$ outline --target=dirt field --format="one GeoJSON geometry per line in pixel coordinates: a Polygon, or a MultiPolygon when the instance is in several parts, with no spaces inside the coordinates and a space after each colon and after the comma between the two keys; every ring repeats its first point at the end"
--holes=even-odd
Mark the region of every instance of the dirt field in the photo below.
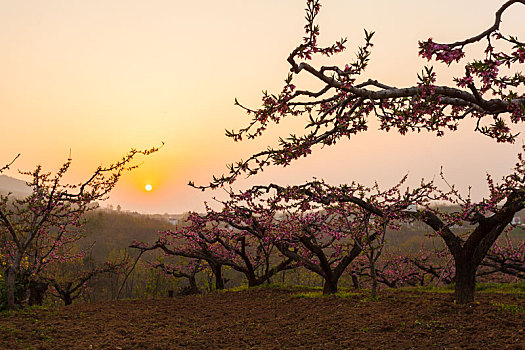
{"type": "Polygon", "coordinates": [[[136,300],[73,305],[46,310],[34,309],[0,317],[0,348],[7,349],[281,349],[525,349],[525,296],[477,293],[477,302],[468,306],[454,306],[451,294],[408,291],[383,291],[379,300],[373,301],[363,295],[350,295],[343,297],[312,297],[297,290],[268,288],[247,291],[214,293],[203,295],[150,300],[136,300]]]}

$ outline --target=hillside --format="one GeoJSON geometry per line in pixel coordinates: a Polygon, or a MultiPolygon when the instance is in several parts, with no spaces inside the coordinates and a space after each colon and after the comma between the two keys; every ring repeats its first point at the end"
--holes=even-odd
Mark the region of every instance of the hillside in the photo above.
{"type": "Polygon", "coordinates": [[[100,261],[106,260],[110,255],[112,251],[127,248],[133,240],[141,241],[151,243],[156,240],[159,231],[174,229],[174,227],[168,220],[161,218],[156,218],[141,214],[100,209],[90,212],[86,216],[85,233],[86,237],[82,240],[84,245],[88,245],[95,242],[93,249],[93,257],[100,261]]]}
{"type": "Polygon", "coordinates": [[[26,196],[31,192],[30,187],[28,187],[25,181],[21,180],[5,175],[0,175],[0,193],[11,193],[17,197],[22,197],[26,196]]]}

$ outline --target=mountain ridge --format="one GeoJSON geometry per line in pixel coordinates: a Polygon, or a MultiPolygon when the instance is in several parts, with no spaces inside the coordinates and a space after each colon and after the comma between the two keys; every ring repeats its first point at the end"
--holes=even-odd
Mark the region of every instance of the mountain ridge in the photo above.
{"type": "Polygon", "coordinates": [[[1,174],[0,177],[0,192],[7,194],[7,193],[11,193],[16,196],[21,195],[26,196],[32,192],[30,188],[25,181],[6,175],[1,174]]]}

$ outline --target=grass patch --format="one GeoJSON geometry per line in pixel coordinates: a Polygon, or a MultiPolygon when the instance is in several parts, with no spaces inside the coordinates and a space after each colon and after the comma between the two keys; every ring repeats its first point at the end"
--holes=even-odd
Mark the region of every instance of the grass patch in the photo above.
{"type": "MultiPolygon", "coordinates": [[[[322,293],[322,287],[308,287],[297,285],[292,286],[279,283],[273,283],[271,284],[265,284],[254,287],[250,287],[243,285],[218,291],[219,292],[238,292],[250,290],[265,289],[279,289],[293,291],[302,291],[294,296],[294,298],[314,298],[325,297],[322,293]]],[[[512,294],[521,296],[525,296],[525,282],[520,283],[478,283],[476,286],[476,292],[485,293],[495,293],[512,294]]],[[[437,286],[433,285],[410,287],[403,287],[397,288],[394,290],[416,293],[440,293],[449,294],[454,293],[455,286],[453,283],[448,285],[443,285],[437,286]]],[[[370,289],[360,289],[357,293],[355,289],[347,288],[340,288],[340,291],[334,296],[345,298],[361,295],[365,295],[370,293],[370,289]]],[[[388,288],[384,290],[390,290],[388,288]]]]}
{"type": "Polygon", "coordinates": [[[525,282],[520,283],[484,283],[476,285],[476,291],[484,293],[494,293],[513,294],[518,295],[525,296],[525,282]]]}
{"type": "Polygon", "coordinates": [[[322,292],[315,291],[311,291],[309,292],[305,292],[299,293],[292,295],[292,298],[308,298],[306,299],[315,298],[319,298],[326,297],[326,295],[323,295],[322,292]]]}
{"type": "Polygon", "coordinates": [[[239,286],[221,290],[216,291],[219,292],[238,292],[250,290],[263,289],[280,289],[295,288],[279,283],[273,283],[271,284],[263,284],[258,286],[252,287],[247,286],[249,285],[244,284],[239,286]]]}
{"type": "Polygon", "coordinates": [[[516,314],[525,313],[525,308],[519,305],[515,304],[507,304],[495,302],[491,302],[491,305],[498,307],[501,311],[507,311],[516,314]]]}
{"type": "Polygon", "coordinates": [[[40,310],[49,311],[49,306],[44,306],[34,305],[32,306],[27,306],[23,308],[12,310],[4,310],[0,311],[0,316],[5,318],[10,317],[17,315],[30,315],[34,314],[35,311],[40,310]]]}
{"type": "Polygon", "coordinates": [[[30,314],[34,313],[34,311],[40,310],[49,311],[49,307],[47,306],[34,305],[32,306],[28,306],[20,310],[21,313],[24,314],[30,314]]]}
{"type": "Polygon", "coordinates": [[[334,294],[323,294],[322,291],[307,291],[309,292],[304,292],[295,294],[291,297],[294,298],[324,298],[329,297],[346,298],[350,298],[356,296],[361,296],[362,294],[363,293],[359,293],[347,291],[338,292],[334,294]]]}
{"type": "Polygon", "coordinates": [[[17,313],[16,312],[15,310],[2,310],[0,313],[1,317],[6,318],[13,316],[17,313]]]}
{"type": "Polygon", "coordinates": [[[343,291],[336,293],[336,296],[342,298],[350,298],[356,296],[360,296],[364,293],[357,292],[347,291],[343,291]]]}
{"type": "Polygon", "coordinates": [[[313,290],[318,291],[322,291],[322,287],[307,287],[299,285],[287,285],[280,283],[273,283],[269,284],[264,284],[252,287],[245,284],[239,286],[221,290],[215,290],[220,293],[231,292],[238,292],[252,290],[277,289],[280,290],[306,290],[311,291],[313,290]]]}
{"type": "Polygon", "coordinates": [[[248,290],[250,288],[246,285],[241,285],[239,286],[226,289],[219,290],[217,291],[223,293],[228,292],[239,292],[248,290]]]}
{"type": "Polygon", "coordinates": [[[452,285],[439,286],[435,286],[431,285],[416,287],[402,287],[397,290],[406,291],[418,292],[435,293],[453,293],[454,291],[454,285],[450,284],[452,285]]]}
{"type": "Polygon", "coordinates": [[[270,284],[264,284],[251,288],[258,289],[276,289],[283,290],[298,289],[302,289],[306,288],[304,286],[296,285],[286,285],[282,283],[272,283],[270,284]]]}
{"type": "MultiPolygon", "coordinates": [[[[520,283],[478,283],[476,286],[476,292],[487,293],[499,293],[521,295],[525,295],[525,282],[520,283]]],[[[455,287],[454,283],[448,285],[442,286],[430,286],[412,287],[404,287],[398,289],[400,290],[418,292],[445,293],[453,293],[455,287]]]]}
{"type": "Polygon", "coordinates": [[[367,295],[363,298],[359,300],[359,301],[363,303],[368,302],[374,302],[379,301],[382,297],[383,296],[379,293],[374,297],[371,296],[373,295],[367,295]]]}
{"type": "Polygon", "coordinates": [[[3,334],[12,336],[18,339],[20,339],[24,337],[24,333],[20,330],[15,327],[17,326],[11,325],[1,325],[0,328],[0,332],[3,334]]]}

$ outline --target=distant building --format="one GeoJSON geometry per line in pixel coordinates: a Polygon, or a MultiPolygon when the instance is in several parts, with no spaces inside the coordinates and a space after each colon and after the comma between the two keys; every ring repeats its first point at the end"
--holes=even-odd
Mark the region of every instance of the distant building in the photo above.
{"type": "Polygon", "coordinates": [[[175,218],[169,218],[168,221],[172,224],[176,226],[177,224],[178,226],[179,220],[180,219],[175,218]]]}

